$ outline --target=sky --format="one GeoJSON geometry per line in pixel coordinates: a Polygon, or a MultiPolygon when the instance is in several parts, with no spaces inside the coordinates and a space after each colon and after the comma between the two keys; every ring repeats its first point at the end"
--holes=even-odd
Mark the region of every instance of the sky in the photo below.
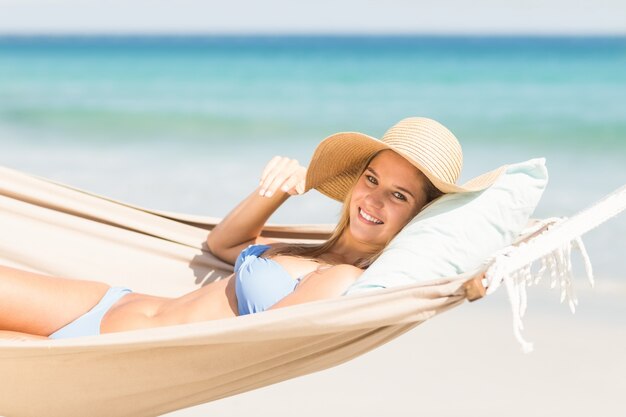
{"type": "Polygon", "coordinates": [[[237,34],[477,34],[626,35],[626,0],[359,0],[218,0],[0,0],[0,34],[237,34]]]}

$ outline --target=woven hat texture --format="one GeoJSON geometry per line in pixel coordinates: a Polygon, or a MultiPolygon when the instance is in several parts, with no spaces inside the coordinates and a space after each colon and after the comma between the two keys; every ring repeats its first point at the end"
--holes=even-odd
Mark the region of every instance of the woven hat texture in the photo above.
{"type": "Polygon", "coordinates": [[[360,132],[344,132],[333,134],[322,141],[317,147],[309,164],[306,181],[306,190],[315,189],[336,200],[343,201],[370,158],[382,150],[389,149],[401,155],[422,172],[433,184],[436,188],[445,193],[471,192],[483,190],[492,184],[507,166],[503,166],[474,178],[462,185],[456,184],[461,173],[463,158],[461,145],[452,132],[435,120],[422,117],[411,117],[402,120],[390,128],[380,140],[360,132]]]}

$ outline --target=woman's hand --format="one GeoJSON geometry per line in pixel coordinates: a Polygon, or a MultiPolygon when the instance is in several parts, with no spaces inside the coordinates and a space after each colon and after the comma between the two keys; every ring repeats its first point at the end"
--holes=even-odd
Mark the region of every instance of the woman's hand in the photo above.
{"type": "Polygon", "coordinates": [[[307,169],[299,164],[297,160],[279,156],[275,156],[269,162],[264,169],[261,177],[259,195],[266,197],[270,197],[280,190],[291,195],[296,195],[304,193],[305,187],[305,181],[307,169]]]}

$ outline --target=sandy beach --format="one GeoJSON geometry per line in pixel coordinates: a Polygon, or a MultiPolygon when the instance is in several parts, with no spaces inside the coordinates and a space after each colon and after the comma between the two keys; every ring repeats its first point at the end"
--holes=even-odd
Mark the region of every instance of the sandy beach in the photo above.
{"type": "Polygon", "coordinates": [[[500,292],[474,303],[468,303],[432,319],[390,343],[357,359],[338,367],[229,398],[168,414],[173,417],[265,415],[310,417],[324,415],[363,416],[491,416],[622,416],[626,405],[626,398],[623,393],[626,370],[626,286],[617,287],[598,277],[595,289],[589,289],[586,281],[576,282],[579,305],[576,314],[572,315],[566,306],[558,303],[558,292],[543,286],[531,289],[528,311],[524,320],[526,338],[535,344],[535,352],[524,355],[512,334],[511,318],[505,292],[500,292]]]}

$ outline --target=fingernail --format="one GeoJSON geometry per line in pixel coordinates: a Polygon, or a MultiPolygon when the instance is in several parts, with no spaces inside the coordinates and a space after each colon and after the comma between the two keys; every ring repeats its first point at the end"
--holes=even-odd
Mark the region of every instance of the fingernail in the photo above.
{"type": "Polygon", "coordinates": [[[259,193],[261,196],[264,196],[265,192],[265,189],[261,189],[259,193]]]}
{"type": "Polygon", "coordinates": [[[286,186],[284,186],[280,189],[284,192],[287,192],[289,189],[289,187],[285,185],[286,186]]]}
{"type": "Polygon", "coordinates": [[[271,197],[273,193],[270,191],[269,191],[265,193],[266,198],[267,197],[271,197]]]}

